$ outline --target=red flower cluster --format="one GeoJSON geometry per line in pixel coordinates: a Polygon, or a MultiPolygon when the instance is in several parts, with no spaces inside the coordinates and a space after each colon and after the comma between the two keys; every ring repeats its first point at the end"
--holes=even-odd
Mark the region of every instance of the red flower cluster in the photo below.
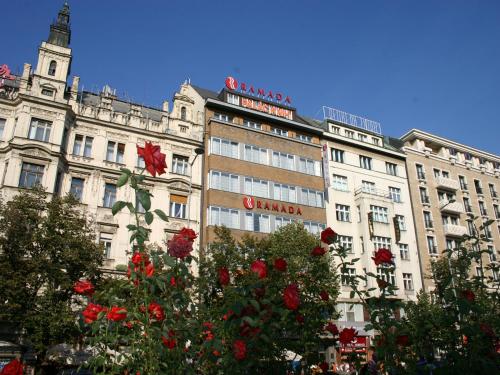
{"type": "Polygon", "coordinates": [[[235,340],[233,343],[233,354],[236,360],[240,361],[245,359],[246,355],[246,350],[247,350],[245,341],[241,340],[235,340]]]}
{"type": "Polygon", "coordinates": [[[296,320],[299,324],[303,324],[305,320],[304,316],[301,314],[297,314],[296,316],[296,320]]]}
{"type": "Polygon", "coordinates": [[[323,301],[328,301],[329,299],[329,293],[327,291],[323,290],[319,293],[320,297],[323,301]]]}
{"type": "Polygon", "coordinates": [[[202,333],[204,336],[204,340],[207,341],[212,341],[214,337],[214,335],[212,331],[213,329],[213,324],[210,322],[205,322],[201,325],[203,325],[204,329],[202,333]]]}
{"type": "Polygon", "coordinates": [[[328,228],[327,228],[321,232],[321,241],[329,245],[333,244],[336,241],[337,237],[337,233],[333,231],[329,226],[328,228]]]}
{"type": "Polygon", "coordinates": [[[117,306],[114,306],[107,312],[107,316],[106,314],[108,320],[111,320],[116,322],[124,320],[127,318],[127,312],[126,308],[117,306]]]}
{"type": "Polygon", "coordinates": [[[281,258],[277,258],[274,262],[274,268],[279,271],[284,272],[287,270],[287,263],[285,259],[281,258]]]}
{"type": "Polygon", "coordinates": [[[85,309],[82,313],[82,314],[84,318],[84,322],[88,324],[93,322],[97,320],[98,318],[98,314],[103,311],[107,311],[107,309],[97,304],[89,303],[85,309]]]}
{"type": "Polygon", "coordinates": [[[377,266],[381,264],[393,264],[393,256],[390,250],[385,248],[381,248],[376,251],[374,258],[373,256],[372,258],[377,266]]]}
{"type": "Polygon", "coordinates": [[[170,255],[177,258],[182,259],[186,257],[190,254],[193,249],[193,243],[197,236],[193,230],[188,228],[183,228],[179,233],[174,235],[172,239],[167,242],[169,256],[170,255]]]}
{"type": "Polygon", "coordinates": [[[344,328],[341,332],[340,331],[339,340],[342,345],[346,345],[351,344],[354,340],[357,334],[357,331],[353,328],[344,328]]]}
{"type": "Polygon", "coordinates": [[[218,277],[220,285],[223,286],[228,285],[230,282],[230,276],[229,271],[226,267],[222,267],[218,269],[218,277]]]}
{"type": "Polygon", "coordinates": [[[165,315],[164,311],[161,306],[157,303],[155,302],[151,302],[148,307],[149,315],[150,315],[150,319],[153,319],[159,322],[163,321],[165,319],[165,315]]]}
{"type": "Polygon", "coordinates": [[[91,296],[95,291],[94,285],[89,281],[84,279],[76,282],[73,289],[78,294],[84,295],[91,296]]]}
{"type": "Polygon", "coordinates": [[[257,260],[252,263],[250,268],[252,272],[256,273],[257,274],[259,279],[265,278],[267,275],[267,266],[265,262],[261,260],[257,260]]]}
{"type": "Polygon", "coordinates": [[[145,147],[141,147],[137,146],[137,151],[138,155],[144,159],[145,165],[146,170],[154,177],[156,177],[156,174],[160,175],[165,173],[165,170],[167,167],[165,160],[166,155],[160,152],[160,146],[153,146],[151,142],[146,142],[145,147]]]}
{"type": "Polygon", "coordinates": [[[465,290],[461,292],[462,297],[468,301],[470,302],[474,302],[475,300],[475,293],[470,290],[465,290]]]}
{"type": "MultiPolygon", "coordinates": [[[[147,254],[137,251],[132,255],[131,261],[134,266],[134,272],[139,274],[139,272],[143,273],[148,277],[152,277],[155,271],[154,266],[152,262],[151,263],[147,254]]],[[[127,272],[128,279],[131,277],[131,268],[129,264],[127,272]]],[[[139,280],[137,278],[133,281],[136,286],[139,284],[139,280]]]]}
{"type": "Polygon", "coordinates": [[[333,335],[335,336],[339,334],[339,332],[338,327],[334,324],[330,322],[324,327],[324,328],[325,331],[329,332],[333,335]]]}
{"type": "Polygon", "coordinates": [[[289,284],[285,289],[283,295],[283,300],[285,305],[287,309],[291,310],[295,310],[299,307],[300,303],[300,300],[298,286],[297,284],[289,284]]]}
{"type": "Polygon", "coordinates": [[[325,254],[326,253],[326,249],[320,246],[314,247],[311,253],[312,256],[321,256],[325,254]]]}
{"type": "Polygon", "coordinates": [[[169,330],[168,333],[168,338],[164,336],[161,337],[163,344],[170,350],[171,350],[176,347],[177,342],[175,338],[175,331],[171,330],[169,330]]]}
{"type": "Polygon", "coordinates": [[[193,242],[197,237],[197,235],[193,229],[187,228],[185,227],[180,230],[179,235],[183,236],[186,240],[193,242]]]}
{"type": "Polygon", "coordinates": [[[397,345],[405,347],[408,346],[409,342],[409,336],[407,335],[398,335],[396,338],[396,343],[397,345]]]}
{"type": "Polygon", "coordinates": [[[382,279],[376,279],[377,284],[380,289],[382,289],[386,288],[389,284],[388,282],[382,279]]]}

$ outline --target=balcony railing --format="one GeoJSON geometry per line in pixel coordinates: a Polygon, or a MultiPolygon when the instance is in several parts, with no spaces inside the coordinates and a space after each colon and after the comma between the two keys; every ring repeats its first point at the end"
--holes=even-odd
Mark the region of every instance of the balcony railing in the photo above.
{"type": "Polygon", "coordinates": [[[459,225],[451,224],[445,224],[444,227],[444,234],[448,236],[452,236],[461,237],[466,234],[467,234],[467,228],[463,226],[459,225]]]}
{"type": "Polygon", "coordinates": [[[439,202],[440,211],[445,212],[459,213],[458,214],[465,212],[463,207],[462,204],[456,201],[455,202],[451,202],[445,199],[444,199],[439,202]]]}
{"type": "Polygon", "coordinates": [[[379,197],[382,197],[393,200],[389,192],[381,190],[370,188],[369,188],[362,187],[355,190],[355,195],[363,194],[367,194],[379,197]]]}
{"type": "Polygon", "coordinates": [[[442,188],[452,190],[458,190],[459,188],[459,183],[458,181],[453,179],[440,176],[436,176],[435,179],[438,188],[442,188]]]}

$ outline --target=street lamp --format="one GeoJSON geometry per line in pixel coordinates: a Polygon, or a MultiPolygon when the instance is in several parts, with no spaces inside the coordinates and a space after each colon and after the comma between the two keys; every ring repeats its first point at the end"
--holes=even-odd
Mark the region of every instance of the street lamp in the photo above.
{"type": "Polygon", "coordinates": [[[189,229],[190,225],[190,210],[192,195],[192,174],[193,176],[192,169],[194,163],[199,155],[203,155],[205,151],[206,150],[202,147],[198,147],[194,149],[194,153],[195,153],[193,160],[189,163],[190,167],[189,186],[189,192],[187,208],[188,218],[187,226],[189,229]]]}

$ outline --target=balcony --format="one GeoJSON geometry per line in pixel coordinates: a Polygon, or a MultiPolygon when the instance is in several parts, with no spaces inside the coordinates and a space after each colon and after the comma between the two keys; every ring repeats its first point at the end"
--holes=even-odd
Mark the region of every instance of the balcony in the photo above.
{"type": "Polygon", "coordinates": [[[456,201],[449,201],[445,199],[444,199],[439,202],[439,207],[442,213],[443,212],[447,212],[451,213],[458,214],[464,213],[464,209],[461,203],[460,203],[456,201]]]}
{"type": "Polygon", "coordinates": [[[463,226],[459,225],[449,224],[445,224],[444,227],[444,233],[446,236],[450,236],[461,237],[466,234],[467,234],[467,228],[463,226]]]}
{"type": "Polygon", "coordinates": [[[393,200],[389,192],[372,188],[364,188],[362,187],[355,190],[355,196],[372,196],[376,197],[383,198],[393,201],[393,200]]]}
{"type": "Polygon", "coordinates": [[[440,176],[436,176],[435,179],[437,187],[437,188],[441,188],[450,190],[454,190],[454,191],[459,189],[459,183],[458,181],[453,179],[440,176]]]}

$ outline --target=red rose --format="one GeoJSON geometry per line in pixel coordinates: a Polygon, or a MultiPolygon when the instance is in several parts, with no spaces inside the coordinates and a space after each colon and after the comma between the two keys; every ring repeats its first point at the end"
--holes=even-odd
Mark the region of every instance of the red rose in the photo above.
{"type": "Polygon", "coordinates": [[[465,290],[461,292],[462,297],[470,302],[474,302],[475,300],[475,294],[470,290],[465,290]]]}
{"type": "Polygon", "coordinates": [[[114,306],[108,311],[107,315],[107,319],[109,320],[116,321],[114,322],[120,321],[126,319],[127,315],[127,311],[125,307],[114,306]]]}
{"type": "Polygon", "coordinates": [[[131,321],[127,321],[129,322],[125,322],[124,325],[126,328],[131,329],[133,328],[133,324],[135,324],[131,321]]]}
{"type": "Polygon", "coordinates": [[[227,313],[223,315],[223,320],[227,321],[234,313],[232,310],[228,310],[228,312],[227,313]]]}
{"type": "Polygon", "coordinates": [[[389,284],[388,282],[382,279],[376,279],[377,284],[380,289],[382,289],[386,288],[389,284]]]}
{"type": "Polygon", "coordinates": [[[228,285],[230,282],[230,277],[229,270],[225,267],[223,267],[218,269],[218,276],[220,285],[223,286],[228,285]]]}
{"type": "Polygon", "coordinates": [[[170,279],[170,285],[174,287],[176,286],[176,281],[175,277],[172,276],[170,279]]]}
{"type": "Polygon", "coordinates": [[[155,320],[159,322],[163,321],[165,319],[165,315],[164,311],[161,306],[157,303],[155,302],[151,302],[148,307],[149,315],[150,313],[150,318],[155,320]]]}
{"type": "Polygon", "coordinates": [[[165,160],[166,155],[160,152],[160,146],[153,146],[151,142],[146,142],[144,148],[137,146],[137,152],[144,160],[146,170],[154,177],[156,177],[156,172],[159,175],[164,174],[167,167],[165,160]]]}
{"type": "Polygon", "coordinates": [[[314,248],[311,253],[312,256],[321,256],[325,254],[327,250],[320,246],[318,246],[314,248]]]}
{"type": "Polygon", "coordinates": [[[235,340],[233,344],[233,353],[236,360],[240,361],[245,359],[246,355],[246,345],[245,341],[241,340],[235,340]]]}
{"type": "Polygon", "coordinates": [[[327,373],[329,367],[328,363],[324,362],[323,362],[319,364],[319,366],[322,371],[322,373],[327,373]]]}
{"type": "Polygon", "coordinates": [[[300,314],[297,314],[296,316],[296,320],[299,324],[303,324],[305,320],[304,316],[300,314]]]}
{"type": "Polygon", "coordinates": [[[328,301],[329,299],[329,293],[327,291],[323,290],[320,293],[320,298],[324,301],[328,301]]]}
{"type": "Polygon", "coordinates": [[[333,231],[329,226],[328,228],[327,228],[321,232],[321,241],[329,245],[333,244],[336,240],[337,236],[337,233],[333,231]]]}
{"type": "Polygon", "coordinates": [[[390,250],[385,248],[381,248],[376,251],[375,256],[376,257],[372,257],[376,265],[385,264],[393,264],[393,258],[392,254],[390,250]]]}
{"type": "Polygon", "coordinates": [[[86,280],[80,280],[75,283],[74,287],[74,291],[78,294],[90,296],[94,293],[95,289],[93,285],[90,281],[86,280]]]}
{"type": "Polygon", "coordinates": [[[209,322],[204,322],[203,321],[202,326],[209,330],[212,330],[213,328],[213,323],[209,322]]]}
{"type": "Polygon", "coordinates": [[[188,240],[181,234],[175,234],[172,239],[167,242],[169,255],[173,257],[182,259],[186,257],[190,254],[193,249],[193,242],[188,240]]]}
{"type": "Polygon", "coordinates": [[[197,237],[195,231],[189,228],[185,228],[185,227],[180,230],[179,234],[185,238],[187,240],[193,242],[197,237]]]}
{"type": "Polygon", "coordinates": [[[290,310],[296,310],[300,304],[299,292],[297,284],[289,284],[285,289],[283,294],[283,298],[285,306],[290,310]]]}
{"type": "Polygon", "coordinates": [[[164,336],[161,337],[163,343],[169,350],[174,349],[177,343],[175,338],[175,333],[173,330],[169,330],[168,335],[169,336],[168,338],[164,336]]]}
{"type": "Polygon", "coordinates": [[[338,327],[334,324],[330,322],[324,327],[324,330],[329,332],[334,336],[339,334],[339,332],[338,327]]]}
{"type": "Polygon", "coordinates": [[[261,260],[255,260],[251,265],[251,271],[257,274],[259,278],[260,279],[265,278],[267,275],[267,267],[265,262],[261,260]]]}
{"type": "Polygon", "coordinates": [[[154,267],[153,263],[149,262],[146,266],[145,269],[145,273],[147,277],[152,277],[154,273],[154,267]]]}
{"type": "Polygon", "coordinates": [[[107,310],[103,307],[97,304],[89,303],[85,309],[82,313],[82,314],[84,318],[84,322],[88,324],[93,322],[98,319],[98,315],[101,311],[105,311],[107,310]]]}
{"type": "Polygon", "coordinates": [[[137,252],[136,251],[133,255],[131,260],[134,265],[136,266],[140,266],[142,263],[147,264],[149,263],[149,260],[147,255],[143,253],[137,252]]]}
{"type": "Polygon", "coordinates": [[[344,345],[351,344],[355,338],[357,334],[357,331],[353,328],[345,328],[340,332],[339,339],[340,343],[344,345]]]}
{"type": "Polygon", "coordinates": [[[407,335],[400,335],[396,337],[396,344],[400,346],[404,346],[404,347],[408,346],[409,342],[409,336],[407,335]]]}
{"type": "Polygon", "coordinates": [[[276,258],[274,262],[274,268],[278,270],[278,271],[285,272],[287,269],[287,261],[282,258],[276,258]]]}

